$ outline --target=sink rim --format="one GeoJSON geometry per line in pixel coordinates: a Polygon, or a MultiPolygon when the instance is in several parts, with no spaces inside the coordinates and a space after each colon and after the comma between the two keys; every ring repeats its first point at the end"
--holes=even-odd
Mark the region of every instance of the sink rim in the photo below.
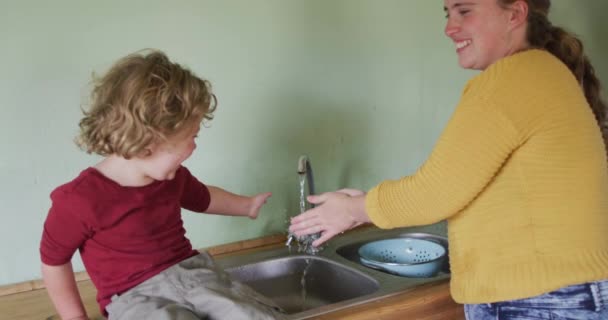
{"type": "Polygon", "coordinates": [[[252,267],[255,265],[260,264],[271,262],[286,260],[315,260],[330,264],[345,269],[362,277],[369,281],[379,285],[378,281],[373,277],[364,272],[357,268],[353,268],[352,266],[339,262],[324,256],[304,254],[300,255],[295,255],[279,256],[265,259],[258,261],[245,264],[241,265],[235,265],[225,268],[225,271],[230,272],[239,268],[252,267]]]}

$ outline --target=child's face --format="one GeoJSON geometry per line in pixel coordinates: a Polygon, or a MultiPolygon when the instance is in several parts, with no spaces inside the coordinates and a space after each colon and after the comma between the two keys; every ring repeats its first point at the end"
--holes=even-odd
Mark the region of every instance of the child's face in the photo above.
{"type": "Polygon", "coordinates": [[[167,141],[160,143],[152,147],[151,154],[147,157],[143,159],[146,175],[155,180],[169,180],[173,179],[177,170],[183,162],[191,156],[196,147],[195,139],[200,129],[200,124],[197,124],[182,132],[168,138],[167,141]]]}

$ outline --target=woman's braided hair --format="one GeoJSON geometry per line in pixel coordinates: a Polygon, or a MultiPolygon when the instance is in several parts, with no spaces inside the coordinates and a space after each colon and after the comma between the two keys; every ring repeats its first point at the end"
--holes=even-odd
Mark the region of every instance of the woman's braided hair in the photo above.
{"type": "MultiPolygon", "coordinates": [[[[562,28],[555,26],[549,21],[548,16],[551,4],[551,0],[525,0],[529,7],[527,34],[527,41],[530,46],[534,48],[543,48],[557,57],[571,70],[580,84],[583,90],[587,101],[593,112],[601,130],[606,145],[608,148],[608,112],[606,104],[602,99],[601,94],[601,84],[589,59],[585,54],[583,50],[583,45],[580,39],[562,28]]],[[[505,7],[513,3],[518,0],[498,0],[499,4],[505,7]]]]}

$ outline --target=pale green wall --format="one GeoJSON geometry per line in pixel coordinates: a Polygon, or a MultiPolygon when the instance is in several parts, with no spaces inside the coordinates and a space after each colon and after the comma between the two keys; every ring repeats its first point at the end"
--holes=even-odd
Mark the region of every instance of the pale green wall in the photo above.
{"type": "MultiPolygon", "coordinates": [[[[319,192],[345,186],[369,188],[382,179],[399,177],[415,170],[427,156],[453,108],[466,79],[474,73],[458,69],[453,46],[443,35],[444,20],[441,0],[262,0],[168,1],[98,1],[64,0],[52,1],[0,0],[0,176],[0,205],[3,221],[0,225],[0,285],[40,278],[38,248],[42,225],[50,203],[48,195],[54,187],[69,180],[99,159],[79,151],[71,141],[77,132],[80,103],[86,99],[91,71],[102,72],[117,58],[144,47],[158,48],[213,83],[220,105],[210,128],[202,130],[198,152],[186,163],[203,181],[242,193],[275,192],[258,221],[184,213],[189,236],[196,248],[285,231],[286,217],[298,211],[296,161],[302,153],[311,156],[319,192]]],[[[605,0],[555,0],[555,21],[582,35],[603,81],[608,84],[608,49],[607,22],[602,16],[608,9],[605,0]]],[[[79,258],[75,269],[83,270],[79,258]]]]}

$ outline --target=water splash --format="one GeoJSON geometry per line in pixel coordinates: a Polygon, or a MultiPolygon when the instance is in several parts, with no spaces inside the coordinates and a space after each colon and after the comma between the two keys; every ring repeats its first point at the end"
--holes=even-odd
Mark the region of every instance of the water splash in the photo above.
{"type": "MultiPolygon", "coordinates": [[[[311,244],[320,237],[320,233],[311,234],[303,236],[298,237],[291,233],[289,233],[288,238],[286,244],[291,250],[291,245],[294,240],[297,242],[298,252],[303,252],[309,254],[315,254],[319,252],[323,247],[315,247],[311,244]]],[[[298,174],[299,178],[299,192],[300,198],[299,205],[300,213],[304,213],[307,209],[306,192],[306,174],[302,173],[303,174],[298,174]]]]}

